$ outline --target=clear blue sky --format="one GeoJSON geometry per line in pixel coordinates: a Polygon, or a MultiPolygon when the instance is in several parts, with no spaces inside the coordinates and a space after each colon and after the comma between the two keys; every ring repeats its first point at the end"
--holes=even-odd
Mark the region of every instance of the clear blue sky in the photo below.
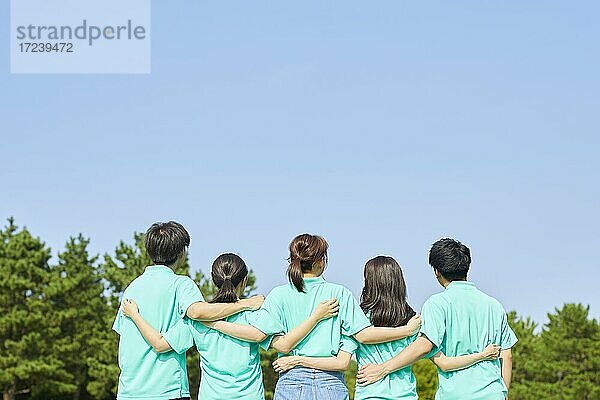
{"type": "Polygon", "coordinates": [[[543,321],[547,312],[566,301],[590,304],[598,316],[598,261],[600,234],[600,98],[599,3],[546,1],[519,2],[299,1],[232,1],[153,2],[152,74],[139,76],[81,75],[9,75],[8,1],[0,5],[0,130],[2,151],[0,217],[14,216],[57,251],[69,236],[82,232],[92,239],[92,250],[103,254],[155,221],[174,219],[186,224],[192,236],[191,259],[194,268],[206,270],[219,252],[237,251],[256,272],[262,293],[283,282],[288,241],[299,232],[324,234],[331,246],[327,279],[347,285],[358,295],[362,286],[362,268],[368,257],[390,253],[403,265],[413,305],[418,309],[427,297],[440,289],[426,261],[430,244],[442,236],[456,237],[471,247],[474,260],[470,277],[484,290],[500,299],[506,307],[543,321]]]}

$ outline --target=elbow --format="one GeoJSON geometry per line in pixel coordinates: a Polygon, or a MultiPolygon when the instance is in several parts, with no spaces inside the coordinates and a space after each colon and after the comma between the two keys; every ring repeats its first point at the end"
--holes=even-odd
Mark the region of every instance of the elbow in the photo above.
{"type": "Polygon", "coordinates": [[[432,351],[434,347],[434,345],[432,342],[425,338],[421,339],[423,340],[419,340],[420,344],[418,348],[418,355],[420,359],[432,351]]]}
{"type": "Polygon", "coordinates": [[[158,345],[153,345],[152,347],[156,353],[165,353],[171,350],[169,346],[167,345],[160,344],[158,345]]]}
{"type": "Polygon", "coordinates": [[[365,332],[366,329],[363,330],[355,334],[354,337],[359,343],[364,344],[373,344],[369,337],[368,336],[365,332]]]}
{"type": "Polygon", "coordinates": [[[188,317],[191,319],[198,320],[202,317],[201,313],[196,307],[190,306],[186,312],[187,317],[188,317]]]}
{"type": "Polygon", "coordinates": [[[290,353],[293,349],[292,347],[286,344],[282,344],[278,342],[277,344],[273,344],[273,346],[272,347],[280,353],[285,355],[290,353]]]}
{"type": "Polygon", "coordinates": [[[444,363],[439,363],[439,361],[436,365],[441,371],[446,372],[451,372],[452,370],[449,366],[444,363]]]}
{"type": "Polygon", "coordinates": [[[513,360],[513,356],[511,351],[506,351],[508,352],[503,352],[503,354],[501,354],[501,358],[504,364],[512,364],[513,360]]]}
{"type": "Polygon", "coordinates": [[[254,334],[253,340],[259,343],[263,341],[267,338],[267,335],[261,332],[254,334]]]}
{"type": "Polygon", "coordinates": [[[206,303],[194,303],[188,308],[186,312],[186,316],[194,320],[201,321],[212,322],[219,319],[218,316],[213,313],[209,313],[207,309],[203,305],[206,303]]]}
{"type": "Polygon", "coordinates": [[[340,367],[339,371],[343,371],[342,372],[347,370],[350,364],[350,358],[344,360],[340,363],[340,367]]]}
{"type": "Polygon", "coordinates": [[[196,309],[190,309],[186,314],[189,318],[197,321],[204,322],[213,322],[219,320],[219,317],[214,315],[210,315],[201,311],[196,309]]]}
{"type": "Polygon", "coordinates": [[[285,355],[290,353],[294,348],[286,339],[285,337],[279,337],[275,339],[274,339],[271,345],[272,347],[280,353],[285,355]]]}

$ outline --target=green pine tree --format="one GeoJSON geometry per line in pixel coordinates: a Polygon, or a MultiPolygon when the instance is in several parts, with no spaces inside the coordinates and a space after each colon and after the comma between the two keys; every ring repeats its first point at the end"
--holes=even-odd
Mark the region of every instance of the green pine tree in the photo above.
{"type": "Polygon", "coordinates": [[[95,264],[97,257],[91,257],[88,252],[89,240],[80,235],[75,238],[70,238],[66,245],[65,250],[58,255],[58,264],[51,268],[51,282],[48,289],[48,300],[52,307],[52,313],[55,319],[60,323],[61,337],[54,342],[54,351],[61,359],[70,373],[73,377],[74,390],[70,393],[70,398],[77,400],[89,397],[87,386],[91,383],[89,373],[89,364],[94,364],[97,356],[97,349],[95,345],[105,335],[101,332],[106,329],[106,316],[108,309],[103,293],[104,288],[98,268],[95,264]]]}
{"type": "Polygon", "coordinates": [[[358,367],[356,360],[351,360],[348,369],[344,373],[345,382],[349,393],[350,400],[353,400],[355,395],[356,382],[356,378],[358,367]]]}
{"type": "Polygon", "coordinates": [[[519,319],[513,312],[508,316],[519,340],[513,351],[514,357],[513,383],[509,397],[514,400],[532,400],[536,399],[555,400],[600,400],[600,350],[598,346],[600,342],[600,332],[598,320],[589,318],[589,308],[579,304],[566,304],[560,309],[556,309],[554,313],[548,314],[549,322],[545,325],[540,333],[536,333],[536,325],[530,320],[519,319]]]}
{"type": "Polygon", "coordinates": [[[39,238],[33,237],[26,228],[19,229],[11,218],[5,228],[0,231],[0,381],[4,400],[13,400],[17,394],[24,393],[38,394],[43,388],[48,398],[53,395],[65,393],[73,389],[72,377],[65,369],[64,363],[54,351],[54,343],[61,335],[59,322],[54,319],[51,306],[47,299],[47,292],[51,277],[49,265],[50,251],[39,238]]]}
{"type": "Polygon", "coordinates": [[[437,368],[434,363],[426,359],[417,361],[413,366],[413,372],[415,375],[417,382],[417,390],[420,400],[434,400],[438,384],[438,373],[437,368]]]}
{"type": "Polygon", "coordinates": [[[545,393],[543,397],[549,400],[596,400],[600,399],[600,331],[597,319],[589,319],[589,308],[579,304],[566,304],[560,309],[556,309],[554,314],[548,314],[549,321],[542,330],[539,339],[539,354],[537,368],[533,375],[540,384],[541,392],[545,393]]]}
{"type": "Polygon", "coordinates": [[[265,400],[273,400],[274,393],[278,378],[278,375],[273,368],[272,364],[277,358],[278,354],[276,350],[271,348],[268,351],[260,350],[260,354],[261,364],[263,375],[263,381],[265,392],[265,400]]]}
{"type": "Polygon", "coordinates": [[[536,391],[535,373],[539,363],[540,354],[539,343],[539,337],[535,332],[538,326],[529,318],[524,319],[518,315],[513,311],[508,314],[509,324],[515,333],[519,341],[512,349],[513,357],[513,377],[510,390],[510,398],[513,400],[524,400],[536,398],[536,391]]]}

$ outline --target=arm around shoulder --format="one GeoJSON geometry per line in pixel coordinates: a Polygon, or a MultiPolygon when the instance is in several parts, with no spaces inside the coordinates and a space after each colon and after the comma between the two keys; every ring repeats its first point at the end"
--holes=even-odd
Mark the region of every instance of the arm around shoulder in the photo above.
{"type": "Polygon", "coordinates": [[[348,368],[351,358],[351,354],[344,351],[341,349],[335,357],[317,357],[295,356],[285,356],[278,359],[272,364],[276,372],[281,373],[298,366],[326,371],[344,371],[348,368]]]}
{"type": "Polygon", "coordinates": [[[401,339],[415,335],[419,330],[421,326],[421,317],[417,314],[410,319],[407,324],[399,327],[378,327],[370,326],[360,331],[353,335],[357,341],[363,344],[374,344],[387,342],[401,339]]]}
{"type": "Polygon", "coordinates": [[[218,303],[196,302],[190,305],[186,311],[186,314],[189,318],[200,321],[216,321],[246,310],[254,310],[259,309],[264,301],[264,296],[259,295],[240,300],[234,303],[218,303]]]}
{"type": "Polygon", "coordinates": [[[416,340],[403,350],[396,356],[381,364],[369,364],[364,366],[358,371],[357,378],[357,382],[361,385],[367,385],[378,381],[393,372],[406,367],[417,361],[430,352],[434,346],[432,342],[424,336],[420,336],[416,340]]]}

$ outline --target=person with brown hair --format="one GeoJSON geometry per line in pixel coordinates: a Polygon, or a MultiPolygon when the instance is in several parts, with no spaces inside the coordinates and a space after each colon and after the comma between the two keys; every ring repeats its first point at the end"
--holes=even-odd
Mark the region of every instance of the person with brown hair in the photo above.
{"type": "Polygon", "coordinates": [[[396,340],[414,335],[420,329],[420,316],[415,316],[403,326],[393,327],[373,327],[348,288],[328,282],[323,277],[328,258],[328,243],[323,237],[309,234],[302,234],[293,239],[289,246],[289,263],[287,272],[290,283],[273,289],[258,312],[279,323],[282,331],[286,332],[306,319],[321,301],[333,298],[339,300],[339,312],[337,316],[321,321],[295,346],[280,352],[280,356],[288,354],[304,357],[306,364],[281,373],[275,391],[275,400],[307,400],[327,398],[337,400],[348,399],[348,392],[344,382],[343,372],[348,366],[352,351],[343,346],[344,338],[354,337],[359,343],[380,343],[396,340]],[[324,363],[313,362],[324,359],[324,363]]]}

